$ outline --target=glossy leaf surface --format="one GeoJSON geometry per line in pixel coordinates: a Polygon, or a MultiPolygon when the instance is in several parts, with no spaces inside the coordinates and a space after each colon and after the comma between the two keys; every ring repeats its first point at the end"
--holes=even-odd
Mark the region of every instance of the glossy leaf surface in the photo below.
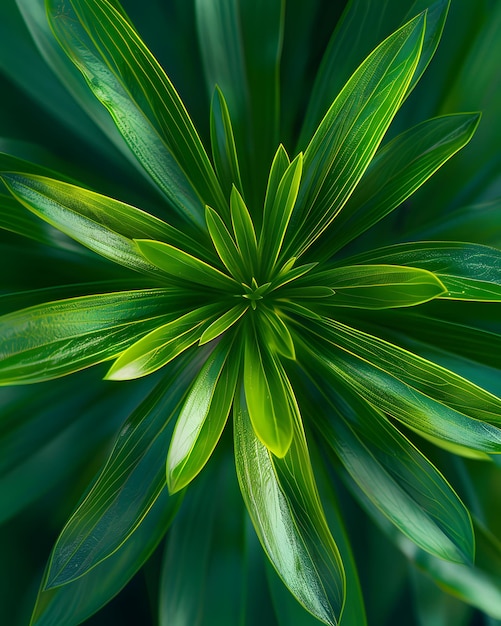
{"type": "Polygon", "coordinates": [[[342,607],[344,592],[344,572],[337,548],[328,529],[320,503],[310,464],[306,441],[298,416],[294,417],[294,437],[288,452],[283,459],[276,459],[256,436],[246,406],[244,397],[239,397],[235,409],[235,452],[238,478],[244,499],[259,538],[271,562],[289,589],[303,606],[325,624],[336,625],[342,607]]]}
{"type": "Polygon", "coordinates": [[[175,316],[175,311],[169,311],[169,296],[172,291],[164,289],[129,291],[76,298],[39,305],[0,317],[0,332],[2,339],[0,366],[0,383],[16,384],[46,380],[74,372],[89,366],[115,357],[138,339],[166,320],[175,316]]]}

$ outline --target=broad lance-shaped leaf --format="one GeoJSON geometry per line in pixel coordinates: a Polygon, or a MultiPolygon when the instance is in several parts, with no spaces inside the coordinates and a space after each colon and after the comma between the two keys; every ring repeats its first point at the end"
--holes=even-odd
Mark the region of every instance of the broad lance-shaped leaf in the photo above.
{"type": "Polygon", "coordinates": [[[187,485],[202,469],[212,453],[221,435],[231,408],[240,367],[240,350],[233,351],[231,340],[218,344],[203,366],[195,379],[177,420],[167,456],[167,483],[170,493],[177,492],[187,485]]]}
{"type": "Polygon", "coordinates": [[[184,286],[187,282],[227,291],[234,291],[238,284],[234,279],[196,257],[185,252],[169,244],[157,241],[137,239],[135,243],[142,256],[149,262],[184,286]]]}
{"type": "Polygon", "coordinates": [[[277,358],[261,345],[254,328],[247,328],[245,340],[243,377],[246,405],[253,427],[259,440],[277,456],[282,457],[287,451],[291,443],[293,435],[293,417],[291,405],[292,400],[290,388],[286,384],[286,375],[277,358]]]}
{"type": "Polygon", "coordinates": [[[146,562],[164,536],[172,520],[172,510],[169,504],[170,499],[166,488],[148,512],[138,529],[132,535],[129,540],[107,559],[99,564],[85,575],[63,586],[47,590],[43,589],[46,578],[45,573],[30,624],[32,626],[54,626],[60,624],[67,626],[78,626],[106,604],[127,584],[146,562]]]}
{"type": "Polygon", "coordinates": [[[286,239],[289,244],[288,251],[294,255],[302,254],[331,223],[344,205],[366,169],[401,103],[417,65],[422,45],[425,21],[425,15],[421,14],[394,33],[379,45],[354,73],[328,111],[304,153],[303,178],[292,219],[294,236],[286,239]]]}
{"type": "Polygon", "coordinates": [[[235,457],[239,482],[243,497],[260,541],[268,557],[281,578],[299,602],[322,622],[332,626],[338,623],[344,599],[345,575],[337,547],[328,528],[314,479],[303,429],[298,412],[294,411],[294,436],[289,450],[282,459],[276,458],[256,436],[249,414],[243,391],[236,399],[234,409],[235,457]]]}
{"type": "Polygon", "coordinates": [[[168,363],[200,339],[204,329],[210,322],[220,309],[220,305],[208,305],[194,310],[163,325],[157,327],[139,340],[134,343],[118,357],[106,375],[106,380],[128,380],[138,378],[154,372],[168,363]]]}
{"type": "Polygon", "coordinates": [[[450,0],[386,0],[382,3],[375,3],[370,0],[360,0],[347,3],[336,29],[332,35],[315,78],[315,84],[309,99],[308,108],[301,133],[300,147],[305,145],[334,99],[350,76],[350,75],[378,43],[420,12],[426,10],[426,26],[421,56],[406,95],[416,84],[432,58],[439,43],[448,12],[450,0]]]}
{"type": "MultiPolygon", "coordinates": [[[[171,437],[173,423],[190,382],[190,377],[197,369],[196,360],[185,360],[182,368],[171,368],[164,379],[130,416],[124,423],[105,466],[89,492],[68,521],[54,546],[45,583],[45,589],[66,584],[84,575],[119,549],[134,534],[165,487],[165,453],[171,437]]],[[[179,497],[170,497],[167,504],[172,519],[180,503],[179,497]]]]}
{"type": "Polygon", "coordinates": [[[332,320],[324,320],[321,324],[312,320],[309,325],[323,340],[319,343],[311,337],[318,359],[325,364],[334,376],[343,380],[354,390],[376,407],[388,413],[414,430],[464,447],[489,453],[501,453],[501,399],[449,370],[386,341],[332,320]],[[333,347],[326,352],[325,341],[333,347]]]}
{"type": "MultiPolygon", "coordinates": [[[[276,189],[274,198],[267,197],[264,210],[262,228],[259,243],[260,257],[267,263],[261,269],[266,276],[272,271],[278,258],[297,197],[302,173],[303,156],[301,152],[289,166],[283,175],[276,189]]],[[[275,187],[275,181],[271,181],[272,186],[275,187]]],[[[269,196],[273,191],[269,189],[269,196]]]]}
{"type": "Polygon", "coordinates": [[[466,508],[438,470],[377,410],[357,396],[344,389],[333,399],[327,400],[318,407],[319,428],[325,440],[337,455],[352,478],[379,510],[409,538],[427,552],[453,562],[473,562],[474,550],[474,541],[471,521],[466,508]],[[330,415],[329,420],[324,417],[325,408],[330,415]]]}
{"type": "Polygon", "coordinates": [[[297,281],[294,286],[300,287],[304,283],[314,286],[327,286],[334,290],[334,295],[325,302],[319,305],[362,308],[369,309],[383,309],[399,307],[415,306],[445,294],[446,289],[440,280],[431,272],[424,270],[393,265],[348,265],[320,272],[297,281]]]}
{"type": "MultiPolygon", "coordinates": [[[[232,125],[226,101],[221,90],[216,86],[212,99],[210,115],[210,129],[213,159],[218,176],[223,185],[226,197],[229,197],[234,184],[241,194],[243,190],[240,174],[238,159],[232,125]]],[[[229,217],[226,212],[225,217],[229,217]]]]}
{"type": "Polygon", "coordinates": [[[435,273],[444,284],[448,291],[440,297],[458,300],[473,300],[487,302],[501,302],[501,251],[487,246],[458,242],[429,242],[425,241],[401,244],[378,249],[350,258],[348,262],[364,263],[383,262],[418,267],[435,273]]]}
{"type": "Polygon", "coordinates": [[[169,289],[149,289],[79,297],[34,306],[0,317],[0,384],[17,384],[42,381],[65,375],[115,357],[148,332],[175,316],[170,302],[180,291],[169,289]]]}
{"type": "MultiPolygon", "coordinates": [[[[190,251],[195,251],[199,254],[204,254],[204,243],[196,243],[187,235],[159,219],[132,206],[80,187],[45,177],[21,173],[4,173],[1,177],[12,194],[33,213],[53,226],[97,253],[117,263],[138,271],[155,272],[154,268],[139,254],[132,239],[145,237],[167,241],[172,241],[190,251]]],[[[211,256],[207,246],[205,250],[205,256],[211,256]]]]}
{"type": "Polygon", "coordinates": [[[327,258],[382,219],[402,203],[440,168],[444,163],[469,142],[479,123],[480,115],[467,113],[442,116],[421,123],[398,136],[377,152],[350,198],[335,221],[336,236],[326,233],[315,250],[315,258],[327,258]]]}
{"type": "Polygon", "coordinates": [[[60,0],[48,0],[49,18],[55,34],[66,53],[84,76],[90,88],[108,110],[129,147],[144,168],[181,214],[203,227],[203,205],[200,198],[218,208],[224,206],[224,198],[210,161],[184,106],[172,84],[128,20],[105,0],[72,0],[63,4],[60,0]]]}
{"type": "Polygon", "coordinates": [[[257,313],[260,317],[259,322],[260,331],[264,344],[281,355],[289,359],[295,359],[295,351],[293,338],[287,326],[281,318],[277,311],[272,310],[262,305],[257,313]]]}

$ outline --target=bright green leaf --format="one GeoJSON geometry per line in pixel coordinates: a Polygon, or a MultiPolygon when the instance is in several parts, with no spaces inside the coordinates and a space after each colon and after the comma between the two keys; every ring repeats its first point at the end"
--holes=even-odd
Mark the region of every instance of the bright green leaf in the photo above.
{"type": "Polygon", "coordinates": [[[238,321],[246,312],[248,309],[248,305],[241,304],[233,307],[212,323],[203,333],[199,342],[202,345],[211,341],[222,334],[238,321]]]}
{"type": "Polygon", "coordinates": [[[239,351],[230,354],[232,343],[227,341],[217,345],[195,379],[177,420],[167,456],[167,483],[170,493],[177,492],[190,483],[203,468],[213,451],[225,426],[231,407],[239,373],[240,361],[239,351]]]}
{"type": "Polygon", "coordinates": [[[255,231],[251,216],[242,197],[236,188],[233,186],[230,198],[230,203],[231,219],[236,242],[243,263],[245,267],[251,274],[254,277],[257,270],[258,261],[258,251],[257,240],[255,231]]]}
{"type": "Polygon", "coordinates": [[[206,218],[207,226],[215,248],[221,260],[232,276],[243,282],[246,280],[245,269],[239,250],[232,236],[229,232],[223,220],[214,210],[207,206],[206,209],[206,218]]]}

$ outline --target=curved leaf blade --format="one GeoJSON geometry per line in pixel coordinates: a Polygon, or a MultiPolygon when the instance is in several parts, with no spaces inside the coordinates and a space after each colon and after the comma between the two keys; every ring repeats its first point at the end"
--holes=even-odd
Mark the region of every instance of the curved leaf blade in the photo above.
{"type": "Polygon", "coordinates": [[[211,341],[224,333],[232,326],[237,323],[248,310],[248,305],[243,304],[234,306],[220,317],[210,324],[203,333],[198,344],[203,345],[211,341]]]}
{"type": "Polygon", "coordinates": [[[169,311],[173,289],[149,289],[79,297],[34,306],[0,317],[0,333],[2,340],[0,351],[0,384],[20,384],[38,382],[62,376],[115,357],[152,329],[175,316],[175,311],[169,311]]]}
{"type": "MultiPolygon", "coordinates": [[[[190,376],[196,368],[196,363],[186,363],[177,375],[172,371],[139,406],[124,423],[105,466],[85,498],[70,518],[58,538],[53,550],[45,581],[44,590],[65,585],[85,575],[121,548],[139,528],[148,512],[163,492],[165,484],[164,466],[166,449],[172,433],[172,425],[190,381],[190,376]]],[[[180,496],[168,498],[169,517],[173,518],[181,502],[180,496]]]]}
{"type": "Polygon", "coordinates": [[[358,263],[373,262],[380,262],[391,263],[421,268],[435,273],[444,284],[448,291],[440,297],[455,300],[466,300],[486,302],[501,302],[501,250],[482,245],[458,242],[428,242],[424,241],[396,245],[378,249],[349,259],[358,263]]]}
{"type": "Polygon", "coordinates": [[[179,491],[193,480],[203,468],[211,455],[224,429],[232,404],[240,366],[240,355],[231,353],[232,347],[230,342],[218,344],[203,366],[193,383],[179,415],[170,444],[166,462],[168,490],[171,494],[179,491]]]}
{"type": "Polygon", "coordinates": [[[294,418],[294,436],[291,446],[283,459],[278,459],[257,439],[249,414],[243,392],[235,403],[235,455],[239,482],[243,497],[261,544],[278,574],[299,602],[320,621],[331,626],[337,624],[344,600],[344,572],[337,547],[327,526],[314,480],[303,430],[298,417],[294,418]]]}
{"type": "Polygon", "coordinates": [[[441,296],[446,293],[446,289],[440,280],[431,272],[415,268],[380,264],[382,265],[348,265],[317,273],[313,278],[305,278],[319,285],[324,285],[334,290],[334,294],[327,304],[331,306],[352,307],[366,309],[382,309],[415,306],[441,296]]]}

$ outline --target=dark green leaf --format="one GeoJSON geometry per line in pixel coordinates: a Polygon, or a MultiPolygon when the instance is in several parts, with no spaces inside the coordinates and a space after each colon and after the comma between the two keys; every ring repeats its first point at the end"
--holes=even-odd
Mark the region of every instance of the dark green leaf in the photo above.
{"type": "Polygon", "coordinates": [[[178,292],[167,289],[151,289],[81,297],[38,305],[0,317],[0,334],[2,341],[0,352],[0,384],[16,384],[46,380],[65,375],[115,357],[142,336],[176,315],[177,309],[170,306],[170,296],[176,296],[178,292]]]}
{"type": "Polygon", "coordinates": [[[22,236],[27,237],[44,244],[52,245],[54,242],[50,235],[50,231],[41,221],[36,218],[22,206],[15,199],[8,195],[0,194],[0,228],[13,232],[22,236]]]}
{"type": "MultiPolygon", "coordinates": [[[[184,362],[185,367],[180,369],[178,374],[172,367],[168,375],[128,418],[123,425],[104,468],[83,501],[66,524],[54,547],[45,581],[45,589],[64,585],[86,574],[100,563],[111,556],[126,543],[142,524],[144,518],[164,490],[165,482],[165,453],[172,434],[172,426],[168,423],[174,421],[196,365],[184,362]]],[[[166,508],[170,511],[170,519],[174,516],[180,503],[179,496],[169,498],[166,508]]]]}
{"type": "MultiPolygon", "coordinates": [[[[235,143],[231,121],[227,105],[223,94],[220,89],[216,86],[212,100],[210,116],[210,124],[212,151],[214,161],[217,174],[228,199],[234,184],[241,194],[243,191],[235,143]]],[[[225,211],[225,218],[229,217],[225,211]]]]}

